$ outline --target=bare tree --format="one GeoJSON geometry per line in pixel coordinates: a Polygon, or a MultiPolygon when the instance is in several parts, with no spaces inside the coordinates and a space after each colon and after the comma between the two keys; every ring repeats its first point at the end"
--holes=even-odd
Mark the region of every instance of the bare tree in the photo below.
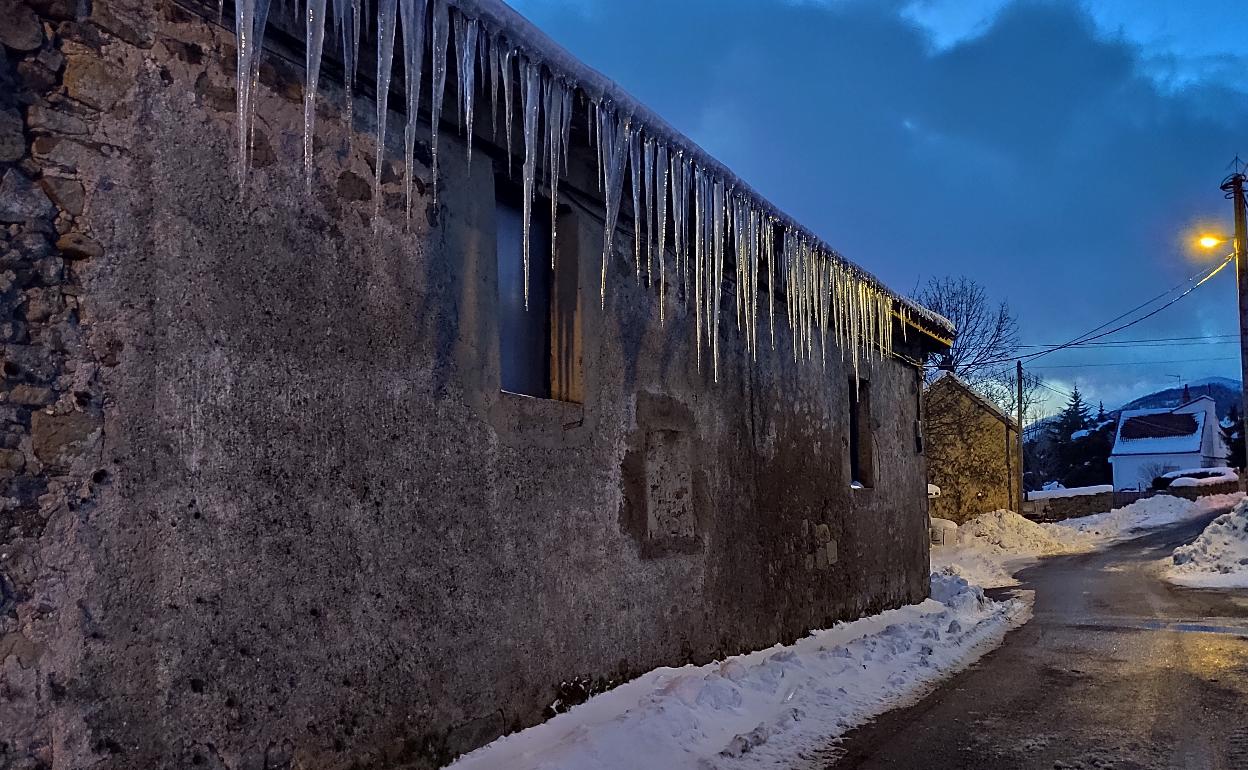
{"type": "MultiPolygon", "coordinates": [[[[968,276],[932,278],[915,293],[914,298],[918,303],[944,316],[954,324],[957,333],[950,351],[932,355],[926,363],[926,374],[929,381],[938,376],[941,370],[951,371],[982,395],[1012,416],[1017,410],[1017,391],[1016,374],[1012,359],[1020,353],[1018,322],[1005,301],[997,303],[991,300],[983,286],[968,276]]],[[[1030,373],[1024,373],[1023,402],[1024,420],[1039,400],[1040,378],[1030,373]]],[[[960,430],[956,415],[948,415],[943,419],[929,413],[927,429],[930,435],[960,430]]]]}
{"type": "Polygon", "coordinates": [[[968,383],[975,384],[980,380],[994,377],[1019,350],[1019,338],[1017,322],[1006,302],[993,303],[982,286],[971,278],[947,276],[931,279],[915,293],[914,299],[922,305],[942,315],[953,323],[957,331],[953,345],[947,353],[935,355],[929,363],[933,371],[942,369],[952,371],[968,383]]]}

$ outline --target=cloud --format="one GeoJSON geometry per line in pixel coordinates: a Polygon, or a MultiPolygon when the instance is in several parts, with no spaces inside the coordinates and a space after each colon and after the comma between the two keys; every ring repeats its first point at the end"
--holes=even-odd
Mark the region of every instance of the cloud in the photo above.
{"type": "MultiPolygon", "coordinates": [[[[1200,59],[1190,45],[1150,48],[1119,29],[1107,29],[1108,14],[1071,2],[978,1],[962,21],[943,15],[951,0],[877,3],[864,0],[761,4],[744,0],[601,2],[570,14],[566,5],[530,0],[529,16],[556,39],[627,88],[825,239],[905,293],[927,274],[968,274],[1018,311],[1028,340],[1063,341],[1099,324],[1195,271],[1176,248],[1176,236],[1198,217],[1228,218],[1217,184],[1240,144],[1248,99],[1228,72],[1246,72],[1244,60],[1215,51],[1196,69],[1186,63],[1200,59]]],[[[1232,280],[1220,278],[1191,298],[1131,332],[1138,336],[1186,336],[1205,328],[1236,329],[1232,280]]],[[[1100,367],[1078,373],[1080,385],[1090,393],[1148,379],[1149,370],[1100,367]]],[[[1123,360],[1127,350],[1054,354],[1051,364],[1123,360]]],[[[1234,374],[1237,367],[1213,361],[1208,365],[1163,366],[1156,374],[1234,374]]],[[[1133,351],[1138,357],[1193,358],[1191,352],[1163,348],[1133,351]]]]}

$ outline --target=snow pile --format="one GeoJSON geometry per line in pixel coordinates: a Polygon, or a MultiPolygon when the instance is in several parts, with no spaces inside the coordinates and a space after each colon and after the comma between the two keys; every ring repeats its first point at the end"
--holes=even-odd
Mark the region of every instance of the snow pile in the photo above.
{"type": "Polygon", "coordinates": [[[1148,530],[1198,518],[1215,510],[1233,505],[1244,499],[1243,492],[1223,495],[1209,495],[1194,501],[1163,494],[1142,499],[1123,507],[1104,513],[1059,522],[1052,526],[1087,535],[1105,543],[1130,538],[1148,530]]]}
{"type": "Polygon", "coordinates": [[[1044,489],[1039,491],[1032,491],[1027,493],[1027,500],[1041,500],[1059,498],[1063,498],[1110,493],[1114,492],[1112,484],[1085,487],[1044,489]]]}
{"type": "Polygon", "coordinates": [[[975,517],[960,526],[958,532],[959,545],[972,545],[978,550],[995,554],[1052,555],[1072,552],[1072,547],[1085,545],[1083,538],[1047,525],[1036,523],[1012,511],[1000,510],[975,517]]]}
{"type": "Polygon", "coordinates": [[[453,770],[632,770],[636,768],[704,770],[770,765],[790,768],[848,730],[893,707],[914,702],[939,681],[972,663],[1030,616],[1030,605],[1018,600],[993,602],[978,588],[951,574],[933,574],[931,600],[814,633],[790,646],[779,646],[706,665],[657,669],[535,727],[502,738],[455,761],[453,770]]]}
{"type": "Polygon", "coordinates": [[[1241,501],[1232,511],[1215,519],[1193,543],[1175,549],[1172,556],[1172,565],[1166,572],[1166,578],[1172,582],[1197,587],[1248,587],[1248,501],[1241,501]]]}
{"type": "Polygon", "coordinates": [[[1217,485],[1232,482],[1237,482],[1240,478],[1235,470],[1225,467],[1217,468],[1201,468],[1177,471],[1165,474],[1162,478],[1171,481],[1169,487],[1197,487],[1217,485]]]}
{"type": "Polygon", "coordinates": [[[952,546],[933,549],[931,556],[932,568],[961,576],[978,585],[992,587],[1016,585],[1013,573],[1045,556],[1086,552],[1092,548],[1091,538],[1050,524],[1035,523],[1011,511],[999,510],[975,517],[958,527],[956,541],[952,546]]]}

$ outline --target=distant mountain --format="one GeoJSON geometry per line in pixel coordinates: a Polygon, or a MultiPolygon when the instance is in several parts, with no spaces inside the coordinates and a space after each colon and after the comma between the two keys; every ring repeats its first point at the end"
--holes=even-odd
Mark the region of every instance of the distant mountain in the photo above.
{"type": "MultiPolygon", "coordinates": [[[[1239,380],[1221,377],[1212,377],[1187,383],[1191,398],[1196,398],[1203,395],[1210,395],[1215,401],[1218,418],[1226,417],[1231,407],[1240,405],[1242,396],[1242,386],[1239,380]]],[[[1156,392],[1136,399],[1122,406],[1121,410],[1161,408],[1180,405],[1183,395],[1183,386],[1178,386],[1156,392]]]]}

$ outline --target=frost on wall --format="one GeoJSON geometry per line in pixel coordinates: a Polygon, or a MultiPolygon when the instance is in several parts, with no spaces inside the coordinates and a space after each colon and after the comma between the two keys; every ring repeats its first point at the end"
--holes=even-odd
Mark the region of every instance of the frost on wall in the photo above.
{"type": "MultiPolygon", "coordinates": [[[[552,263],[556,257],[559,182],[566,174],[575,100],[584,104],[585,129],[596,150],[599,182],[605,207],[600,302],[606,307],[608,263],[615,253],[618,219],[627,176],[634,213],[632,256],[636,281],[658,286],[659,317],[664,323],[668,302],[692,304],[698,365],[709,365],[717,380],[723,282],[730,277],[735,290],[735,321],[750,356],[756,358],[760,337],[776,349],[776,292],[784,291],[795,360],[825,363],[832,348],[857,371],[866,358],[891,354],[895,315],[904,330],[912,315],[952,334],[948,321],[893,295],[877,281],[778,210],[727,169],[605,77],[580,63],[499,0],[376,0],[373,17],[378,93],[389,94],[398,26],[402,27],[404,76],[411,87],[406,97],[405,155],[407,216],[410,222],[415,131],[425,55],[429,56],[434,192],[439,171],[437,146],[449,64],[457,69],[458,93],[454,95],[461,130],[471,138],[478,89],[488,101],[494,140],[504,142],[511,165],[514,107],[519,103],[522,164],[525,294],[532,260],[528,237],[536,188],[543,172],[550,188],[552,263]]],[[[298,5],[306,22],[305,169],[310,155],[316,93],[327,20],[331,22],[344,65],[348,110],[360,54],[362,7],[360,0],[334,0],[332,18],[324,0],[306,0],[298,5]]],[[[239,183],[245,188],[256,82],[270,0],[237,0],[239,183]]],[[[378,159],[375,185],[379,186],[387,125],[387,99],[377,100],[378,159]]],[[[374,193],[378,216],[383,197],[374,193]]]]}

